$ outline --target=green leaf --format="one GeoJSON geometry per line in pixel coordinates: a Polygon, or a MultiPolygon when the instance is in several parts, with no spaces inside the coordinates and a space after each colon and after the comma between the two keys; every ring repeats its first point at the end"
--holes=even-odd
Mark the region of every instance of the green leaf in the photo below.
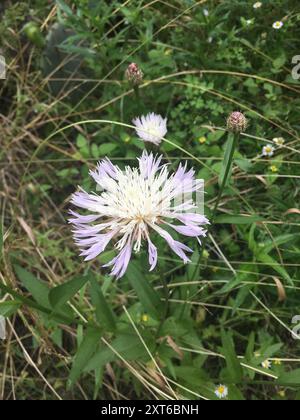
{"type": "Polygon", "coordinates": [[[94,277],[90,278],[91,288],[91,296],[92,302],[96,309],[96,313],[97,321],[102,325],[108,329],[108,330],[113,331],[116,329],[116,325],[114,313],[113,313],[104,296],[101,288],[94,277]]]}
{"type": "Polygon", "coordinates": [[[76,141],[77,145],[78,148],[81,149],[87,146],[87,141],[85,137],[83,135],[79,134],[77,137],[76,141]]]}
{"type": "Polygon", "coordinates": [[[243,170],[244,172],[248,172],[252,167],[253,166],[252,162],[247,159],[243,158],[237,158],[239,159],[235,159],[235,162],[239,168],[243,170]]]}
{"type": "MultiPolygon", "coordinates": [[[[214,393],[215,385],[209,377],[204,369],[200,369],[196,366],[174,366],[176,377],[180,379],[181,384],[183,380],[185,384],[189,386],[185,387],[191,390],[198,393],[210,400],[215,400],[217,399],[214,393]]],[[[189,398],[193,395],[188,393],[189,398]]]]}
{"type": "Polygon", "coordinates": [[[222,345],[223,355],[225,356],[227,367],[227,371],[228,375],[230,378],[234,383],[238,383],[242,380],[243,374],[243,370],[237,357],[234,346],[233,340],[231,334],[227,333],[223,330],[222,331],[221,335],[222,339],[222,345]]]}
{"type": "Polygon", "coordinates": [[[246,360],[250,361],[252,358],[254,354],[255,344],[255,332],[253,331],[252,330],[248,338],[248,342],[245,356],[246,358],[246,360]]]}
{"type": "Polygon", "coordinates": [[[49,300],[51,305],[54,309],[61,307],[65,304],[86,284],[89,279],[89,276],[81,276],[75,278],[71,280],[50,290],[49,296],[49,300]]]}
{"type": "Polygon", "coordinates": [[[14,267],[16,274],[20,281],[24,286],[31,294],[34,300],[43,308],[49,311],[49,316],[57,321],[66,323],[72,321],[73,315],[72,310],[67,307],[60,308],[58,312],[54,313],[51,305],[49,299],[49,289],[47,285],[40,280],[39,280],[32,274],[16,264],[14,267]]]}
{"type": "MultiPolygon", "coordinates": [[[[108,347],[101,347],[99,351],[92,357],[85,368],[87,372],[95,369],[115,360],[118,360],[118,357],[115,352],[119,353],[123,357],[128,361],[135,360],[135,361],[140,360],[149,361],[149,355],[146,350],[139,337],[135,334],[127,332],[120,332],[117,337],[117,338],[112,341],[111,346],[115,351],[112,350],[108,347]]],[[[156,346],[155,338],[149,334],[143,334],[143,339],[144,339],[149,350],[153,353],[156,346]]]]}
{"type": "Polygon", "coordinates": [[[249,232],[248,243],[249,249],[254,253],[256,252],[257,248],[257,244],[255,238],[255,234],[256,226],[255,222],[251,227],[249,232]]]}
{"type": "Polygon", "coordinates": [[[66,12],[66,15],[71,16],[73,15],[73,13],[70,7],[62,0],[56,0],[59,7],[65,14],[66,12]]]}
{"type": "Polygon", "coordinates": [[[232,215],[225,215],[217,216],[215,220],[215,223],[220,224],[251,224],[259,222],[261,222],[265,219],[257,215],[244,216],[231,214],[232,215]]]}
{"type": "Polygon", "coordinates": [[[294,282],[293,281],[284,267],[283,267],[275,260],[270,256],[261,252],[258,250],[256,257],[259,261],[265,264],[273,269],[278,273],[286,280],[289,285],[294,286],[294,282]]]}
{"type": "Polygon", "coordinates": [[[229,385],[228,390],[229,388],[229,400],[234,401],[244,401],[245,399],[242,393],[238,387],[234,385],[229,385]]]}
{"type": "Polygon", "coordinates": [[[15,313],[21,306],[21,303],[17,301],[12,300],[10,301],[0,302],[0,315],[6,317],[8,317],[15,313]]]}
{"type": "Polygon", "coordinates": [[[280,376],[277,382],[282,385],[300,385],[300,369],[299,369],[288,372],[286,372],[281,375],[280,376]]]}
{"type": "Polygon", "coordinates": [[[286,62],[286,58],[285,54],[282,54],[282,55],[278,57],[274,60],[273,61],[273,67],[276,69],[280,69],[284,66],[286,62]]]}
{"type": "Polygon", "coordinates": [[[95,352],[98,345],[100,341],[102,334],[101,330],[92,328],[88,328],[81,344],[78,350],[74,359],[73,365],[69,377],[69,386],[72,386],[79,377],[89,361],[95,352]]]}
{"type": "Polygon", "coordinates": [[[224,185],[225,188],[227,186],[230,179],[232,168],[232,150],[234,147],[235,139],[235,135],[231,132],[228,137],[228,140],[226,144],[224,159],[222,165],[221,171],[219,177],[219,185],[221,186],[223,182],[224,178],[226,178],[226,182],[224,185]]]}
{"type": "Polygon", "coordinates": [[[220,140],[225,134],[225,131],[219,130],[220,131],[215,130],[217,131],[213,131],[209,133],[208,132],[207,138],[209,142],[216,142],[220,140]]]}
{"type": "Polygon", "coordinates": [[[264,244],[264,245],[263,249],[264,253],[269,254],[274,248],[285,244],[286,243],[296,240],[299,236],[300,234],[294,233],[290,234],[288,234],[277,236],[279,237],[274,238],[274,240],[270,240],[264,244]]]}
{"type": "Polygon", "coordinates": [[[140,301],[144,308],[152,317],[156,319],[160,319],[164,311],[163,304],[158,294],[153,288],[149,282],[139,270],[135,264],[131,263],[128,268],[126,276],[137,294],[140,301]]]}
{"type": "Polygon", "coordinates": [[[115,144],[109,143],[105,143],[107,144],[101,144],[103,145],[99,146],[99,155],[102,156],[109,154],[114,151],[117,147],[117,145],[115,144]]]}
{"type": "Polygon", "coordinates": [[[46,308],[51,308],[48,296],[49,292],[49,289],[46,284],[39,280],[32,274],[16,264],[14,267],[16,274],[20,281],[24,286],[31,294],[35,301],[41,305],[46,308]]]}
{"type": "Polygon", "coordinates": [[[229,293],[232,289],[236,288],[241,282],[242,280],[238,277],[227,282],[221,289],[216,291],[215,294],[217,295],[221,295],[229,293]]]}
{"type": "Polygon", "coordinates": [[[2,257],[3,247],[3,225],[1,220],[0,223],[0,261],[2,257]]]}

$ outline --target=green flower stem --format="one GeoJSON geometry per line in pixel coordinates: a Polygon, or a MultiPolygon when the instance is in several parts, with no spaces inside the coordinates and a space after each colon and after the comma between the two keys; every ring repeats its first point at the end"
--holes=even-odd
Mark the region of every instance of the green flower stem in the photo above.
{"type": "MultiPolygon", "coordinates": [[[[228,159],[221,185],[217,199],[211,216],[210,221],[211,226],[213,226],[217,213],[220,202],[223,195],[224,190],[228,183],[229,177],[231,173],[233,161],[235,150],[240,138],[240,133],[238,132],[232,134],[230,131],[228,139],[233,135],[233,139],[231,147],[229,151],[228,159]]],[[[207,236],[203,241],[201,250],[198,261],[191,280],[193,281],[196,275],[197,269],[201,261],[207,240],[207,236]]]]}
{"type": "Polygon", "coordinates": [[[141,99],[141,95],[139,85],[133,87],[133,88],[136,100],[137,115],[142,115],[144,107],[144,105],[141,99]]]}
{"type": "MultiPolygon", "coordinates": [[[[223,195],[224,190],[227,185],[229,177],[231,173],[234,155],[236,147],[239,141],[240,135],[240,133],[234,133],[233,135],[233,139],[232,146],[229,152],[229,156],[226,168],[225,169],[224,177],[219,191],[218,197],[216,201],[210,221],[211,225],[213,225],[221,199],[223,195]]],[[[230,132],[229,136],[232,135],[230,132]]]]}

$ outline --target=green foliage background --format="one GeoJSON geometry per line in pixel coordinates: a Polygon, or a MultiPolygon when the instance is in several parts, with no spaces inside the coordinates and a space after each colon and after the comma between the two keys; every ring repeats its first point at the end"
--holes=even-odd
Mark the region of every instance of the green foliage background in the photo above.
{"type": "Polygon", "coordinates": [[[1,52],[8,64],[7,79],[0,81],[0,114],[1,124],[0,175],[1,277],[0,314],[8,318],[8,338],[0,343],[0,396],[4,399],[217,399],[214,392],[219,383],[226,384],[231,400],[297,400],[300,396],[299,341],[292,339],[293,317],[300,314],[299,160],[300,83],[292,77],[293,57],[300,54],[300,10],[298,0],[264,1],[261,8],[253,9],[254,1],[189,0],[155,1],[34,0],[30,2],[2,1],[0,30],[1,52]],[[120,281],[112,280],[101,266],[112,258],[113,252],[108,252],[90,264],[83,263],[74,247],[70,227],[66,222],[70,196],[79,184],[88,190],[94,188],[87,172],[105,155],[121,165],[134,162],[144,146],[127,125],[138,115],[151,111],[167,116],[169,120],[168,142],[162,143],[161,150],[173,168],[186,159],[206,182],[206,213],[209,217],[216,201],[227,140],[225,118],[234,110],[244,111],[249,121],[249,129],[241,138],[235,154],[231,181],[224,192],[208,242],[199,264],[200,250],[194,252],[192,265],[185,266],[160,242],[159,270],[148,274],[146,253],[136,256],[125,278],[120,281]],[[140,65],[145,75],[138,100],[124,78],[125,69],[132,60],[140,65]],[[261,157],[262,148],[275,137],[284,137],[285,145],[270,158],[261,157]],[[166,309],[162,276],[167,280],[170,304],[166,309]],[[279,19],[285,23],[277,32],[271,25],[279,19]],[[272,362],[270,370],[261,367],[265,359],[272,362]],[[90,120],[108,121],[78,124],[90,120]]]}

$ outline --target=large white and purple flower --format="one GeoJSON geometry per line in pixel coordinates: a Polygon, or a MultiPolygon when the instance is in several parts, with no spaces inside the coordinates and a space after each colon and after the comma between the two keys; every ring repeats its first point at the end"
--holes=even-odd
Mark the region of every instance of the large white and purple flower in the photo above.
{"type": "Polygon", "coordinates": [[[99,187],[102,193],[89,194],[82,189],[74,194],[71,200],[72,204],[89,212],[89,215],[82,215],[70,210],[72,217],[69,221],[74,225],[74,239],[86,261],[94,259],[106,249],[110,241],[114,241],[119,254],[104,267],[112,267],[111,274],[119,278],[125,274],[133,252],[139,252],[144,241],[148,247],[150,272],[156,267],[158,258],[157,248],[149,237],[154,231],[161,236],[175,253],[186,263],[190,261],[187,254],[194,252],[191,248],[176,240],[172,236],[166,229],[172,228],[178,233],[188,237],[196,237],[200,243],[200,237],[206,236],[205,226],[210,222],[202,215],[196,212],[196,206],[191,195],[203,188],[203,180],[195,180],[195,170],[187,170],[187,165],[180,164],[176,172],[170,174],[167,164],[162,164],[162,156],[156,157],[151,154],[144,152],[138,160],[139,164],[138,168],[126,167],[124,171],[112,164],[110,160],[106,159],[98,163],[96,170],[89,172],[99,187]]]}

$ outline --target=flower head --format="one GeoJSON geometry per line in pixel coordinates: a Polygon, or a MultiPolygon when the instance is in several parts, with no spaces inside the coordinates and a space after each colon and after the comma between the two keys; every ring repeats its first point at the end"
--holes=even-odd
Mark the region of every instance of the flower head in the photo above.
{"type": "Polygon", "coordinates": [[[227,120],[227,129],[230,131],[239,133],[245,131],[248,125],[248,122],[244,114],[240,112],[233,112],[229,117],[227,120]]]}
{"type": "Polygon", "coordinates": [[[264,360],[266,361],[262,362],[262,367],[265,369],[270,369],[272,365],[270,361],[268,360],[264,360]]]}
{"type": "Polygon", "coordinates": [[[139,164],[138,168],[126,167],[124,171],[112,164],[110,160],[106,159],[98,163],[97,169],[89,173],[102,190],[101,194],[89,194],[82,189],[74,194],[71,201],[73,205],[89,211],[88,215],[83,215],[70,211],[72,217],[69,221],[74,225],[74,239],[86,261],[94,259],[106,249],[110,241],[114,241],[118,255],[104,267],[113,266],[111,274],[119,278],[125,274],[133,251],[139,252],[144,242],[148,245],[150,272],[156,267],[158,258],[157,248],[150,238],[151,233],[156,233],[162,237],[176,254],[186,263],[190,261],[186,253],[193,253],[193,250],[177,240],[164,228],[171,228],[178,233],[185,236],[197,238],[200,243],[200,237],[206,236],[206,230],[202,227],[210,223],[203,215],[196,213],[196,206],[192,198],[187,200],[187,196],[203,189],[203,181],[194,179],[195,173],[193,169],[187,171],[187,165],[180,164],[175,173],[169,173],[167,164],[161,164],[162,156],[156,157],[145,152],[138,160],[139,164]]]}
{"type": "Polygon", "coordinates": [[[274,138],[273,141],[276,145],[280,147],[284,145],[285,143],[285,142],[284,138],[280,137],[276,138],[274,138]]]}
{"type": "Polygon", "coordinates": [[[224,399],[228,397],[228,388],[224,385],[219,385],[216,389],[215,391],[215,395],[220,399],[224,399]]]}
{"type": "Polygon", "coordinates": [[[263,147],[262,155],[268,157],[272,157],[274,154],[275,149],[272,145],[268,145],[263,147]]]}
{"type": "Polygon", "coordinates": [[[282,28],[284,24],[282,21],[277,21],[275,22],[274,22],[272,26],[273,26],[274,29],[278,30],[282,28]]]}
{"type": "Polygon", "coordinates": [[[144,75],[142,71],[136,63],[131,63],[128,67],[125,74],[126,78],[133,86],[137,86],[140,85],[143,80],[143,77],[144,75]]]}
{"type": "Polygon", "coordinates": [[[158,146],[167,133],[167,118],[164,119],[162,116],[153,113],[149,113],[148,115],[137,118],[133,120],[133,123],[136,127],[136,132],[139,138],[144,141],[153,143],[158,146]]]}
{"type": "Polygon", "coordinates": [[[200,144],[205,144],[207,140],[207,138],[205,136],[201,136],[201,138],[200,136],[198,140],[200,144]]]}
{"type": "Polygon", "coordinates": [[[271,172],[276,173],[278,172],[278,167],[276,165],[272,165],[270,168],[271,172]]]}
{"type": "Polygon", "coordinates": [[[205,8],[204,7],[203,12],[204,16],[207,17],[209,16],[209,10],[205,8]]]}
{"type": "Polygon", "coordinates": [[[142,314],[141,318],[142,322],[146,323],[149,322],[149,318],[148,314],[144,313],[145,314],[142,314]]]}
{"type": "Polygon", "coordinates": [[[255,3],[254,3],[253,7],[254,9],[258,9],[262,7],[262,2],[257,2],[255,3]]]}

